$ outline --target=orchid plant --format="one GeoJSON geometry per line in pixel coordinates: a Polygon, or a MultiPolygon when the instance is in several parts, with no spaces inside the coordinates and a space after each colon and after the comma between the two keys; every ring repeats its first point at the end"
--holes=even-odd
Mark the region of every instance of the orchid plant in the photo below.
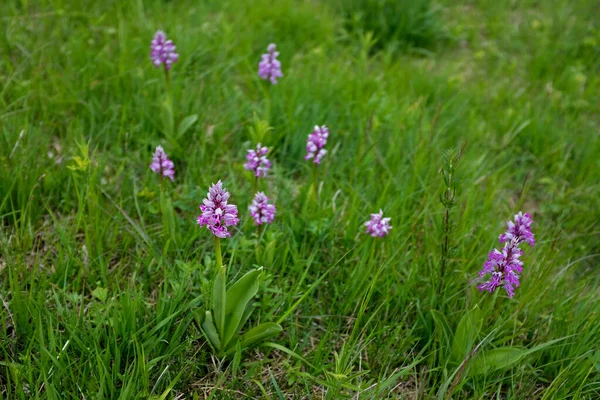
{"type": "Polygon", "coordinates": [[[232,236],[227,227],[235,226],[239,223],[237,206],[229,203],[230,193],[223,187],[222,181],[212,185],[200,208],[202,212],[197,221],[201,227],[206,226],[215,237],[215,244],[217,268],[217,273],[213,283],[211,309],[203,309],[195,315],[197,323],[209,344],[219,357],[229,356],[237,352],[258,344],[282,331],[281,327],[278,323],[270,322],[263,323],[240,334],[244,326],[250,317],[254,309],[251,301],[257,293],[262,272],[262,267],[248,272],[238,280],[227,290],[227,271],[222,261],[220,240],[232,236]]]}

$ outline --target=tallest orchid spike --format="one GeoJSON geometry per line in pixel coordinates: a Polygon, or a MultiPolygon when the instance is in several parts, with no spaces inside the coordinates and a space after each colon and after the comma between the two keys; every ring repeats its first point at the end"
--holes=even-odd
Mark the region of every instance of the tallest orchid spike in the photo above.
{"type": "Polygon", "coordinates": [[[236,205],[228,204],[228,200],[230,196],[229,192],[223,188],[221,180],[210,187],[209,191],[200,208],[203,213],[196,219],[200,227],[205,226],[216,236],[221,239],[232,236],[226,227],[233,226],[237,225],[239,221],[238,216],[238,210],[236,205]]]}
{"type": "Polygon", "coordinates": [[[514,216],[514,221],[507,222],[507,231],[499,237],[500,243],[505,243],[502,251],[495,249],[489,253],[488,258],[479,274],[481,278],[491,274],[489,280],[478,286],[480,291],[485,290],[493,293],[499,286],[503,286],[510,298],[514,297],[514,289],[520,285],[520,275],[523,270],[523,263],[520,259],[523,253],[519,245],[527,242],[530,246],[534,246],[535,242],[534,236],[531,230],[532,219],[528,213],[520,212],[514,216]]]}
{"type": "Polygon", "coordinates": [[[171,40],[167,40],[166,35],[163,31],[160,30],[156,32],[151,44],[151,58],[152,62],[158,69],[163,63],[166,70],[170,70],[172,64],[178,60],[179,55],[175,51],[176,47],[171,40]]]}

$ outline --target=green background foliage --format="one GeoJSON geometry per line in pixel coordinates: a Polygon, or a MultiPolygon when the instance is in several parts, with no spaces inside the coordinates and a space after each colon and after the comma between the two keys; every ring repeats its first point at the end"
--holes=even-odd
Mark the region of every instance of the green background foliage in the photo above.
{"type": "Polygon", "coordinates": [[[10,0],[0,4],[0,296],[0,398],[25,399],[242,398],[342,398],[598,398],[600,394],[600,310],[598,262],[600,255],[600,31],[596,1],[339,1],[280,0],[164,1],[10,0]],[[216,271],[212,236],[195,224],[199,205],[210,184],[221,178],[240,210],[240,227],[222,245],[230,283],[260,265],[264,268],[248,328],[269,321],[280,322],[284,332],[270,343],[224,361],[215,357],[194,321],[194,311],[206,306],[216,271]],[[509,218],[521,209],[533,214],[537,246],[525,249],[523,281],[514,298],[478,293],[477,274],[509,218]],[[247,211],[254,179],[243,170],[244,155],[258,133],[271,148],[272,171],[262,187],[279,208],[275,222],[259,238],[247,211]],[[462,148],[443,291],[437,294],[445,209],[440,202],[444,151],[462,148]],[[326,124],[331,132],[326,159],[319,169],[318,204],[310,204],[311,168],[303,159],[306,138],[315,124],[326,124]],[[166,102],[164,75],[149,62],[149,42],[158,28],[175,41],[180,59],[171,72],[171,104],[166,102]],[[256,77],[259,58],[271,41],[277,43],[285,77],[274,87],[256,77]],[[158,177],[148,169],[154,147],[161,144],[176,164],[176,178],[162,197],[158,177]],[[381,241],[365,236],[363,223],[380,208],[392,218],[393,232],[381,241]]]}

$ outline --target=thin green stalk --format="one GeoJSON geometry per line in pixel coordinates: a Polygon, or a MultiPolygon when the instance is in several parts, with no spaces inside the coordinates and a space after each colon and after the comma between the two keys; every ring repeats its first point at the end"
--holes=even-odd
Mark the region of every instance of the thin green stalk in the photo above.
{"type": "Polygon", "coordinates": [[[442,244],[442,252],[441,269],[440,274],[439,281],[436,293],[439,298],[442,291],[444,278],[447,265],[448,261],[449,250],[450,232],[450,209],[446,208],[445,212],[444,223],[444,240],[442,244]]]}
{"type": "Polygon", "coordinates": [[[219,267],[223,266],[222,255],[221,251],[220,238],[216,236],[215,237],[215,244],[216,260],[216,264],[217,268],[221,268],[219,267]]]}
{"type": "Polygon", "coordinates": [[[317,176],[317,164],[315,163],[313,163],[313,192],[315,203],[318,203],[318,195],[317,176]]]}
{"type": "Polygon", "coordinates": [[[253,193],[255,193],[256,194],[258,190],[258,178],[259,180],[258,176],[255,176],[255,179],[253,185],[253,193]]]}
{"type": "Polygon", "coordinates": [[[263,224],[259,225],[258,226],[258,237],[260,238],[262,234],[263,230],[263,224]]]}
{"type": "Polygon", "coordinates": [[[165,72],[166,88],[167,96],[167,100],[170,106],[172,105],[171,102],[171,87],[169,71],[165,66],[164,70],[165,72]]]}
{"type": "Polygon", "coordinates": [[[438,284],[436,290],[436,301],[442,294],[444,290],[444,281],[446,272],[451,261],[452,243],[452,236],[454,229],[451,212],[455,205],[456,186],[458,181],[455,171],[457,165],[461,157],[463,149],[457,151],[451,150],[444,153],[444,163],[442,167],[442,175],[445,186],[445,190],[440,196],[440,200],[445,210],[442,225],[443,232],[442,232],[441,255],[440,269],[438,277],[438,284]]]}

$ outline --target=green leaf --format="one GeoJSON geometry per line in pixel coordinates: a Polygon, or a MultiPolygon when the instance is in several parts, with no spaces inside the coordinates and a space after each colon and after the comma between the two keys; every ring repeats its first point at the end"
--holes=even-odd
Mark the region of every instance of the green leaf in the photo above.
{"type": "Polygon", "coordinates": [[[497,370],[507,368],[518,362],[522,358],[536,352],[544,349],[575,335],[568,336],[552,340],[533,347],[529,349],[525,349],[510,347],[501,347],[484,352],[478,355],[472,362],[469,372],[469,376],[480,375],[497,370]]]}
{"type": "Polygon", "coordinates": [[[207,340],[215,350],[220,350],[221,346],[221,342],[211,314],[210,311],[206,311],[204,321],[201,326],[204,334],[207,340]]]}
{"type": "Polygon", "coordinates": [[[163,222],[163,229],[166,236],[171,238],[174,243],[177,243],[177,236],[175,219],[174,210],[171,199],[161,190],[160,195],[160,204],[163,222]]]}
{"type": "Polygon", "coordinates": [[[440,343],[442,346],[442,350],[444,353],[442,359],[447,355],[447,350],[449,349],[453,339],[453,335],[445,317],[442,313],[437,310],[432,310],[431,312],[439,339],[440,343]]]}
{"type": "Polygon", "coordinates": [[[250,136],[252,137],[254,143],[265,143],[265,137],[268,132],[272,130],[272,127],[270,127],[268,121],[261,120],[255,112],[253,115],[253,125],[249,129],[250,136]]]}
{"type": "Polygon", "coordinates": [[[98,299],[102,302],[105,302],[108,296],[108,289],[99,287],[98,287],[92,291],[92,295],[98,299]]]}
{"type": "MultiPolygon", "coordinates": [[[[237,328],[232,337],[232,338],[236,338],[239,334],[240,331],[243,327],[247,321],[254,310],[256,308],[251,304],[245,308],[244,313],[237,328]]],[[[228,352],[231,348],[231,347],[237,342],[233,340],[229,342],[226,348],[223,349],[228,352]]]]}
{"type": "MultiPolygon", "coordinates": [[[[219,334],[223,339],[225,336],[226,301],[226,266],[221,266],[215,278],[213,289],[213,310],[219,334]]],[[[225,344],[226,340],[222,342],[225,344]]]]}
{"type": "Polygon", "coordinates": [[[465,313],[458,324],[454,337],[451,355],[454,362],[459,363],[463,361],[469,354],[481,329],[482,321],[480,314],[480,310],[477,305],[473,309],[465,313]]]}
{"type": "Polygon", "coordinates": [[[181,377],[185,370],[186,369],[182,369],[169,384],[169,385],[161,395],[156,397],[157,400],[166,400],[170,393],[181,377]]]}
{"type": "Polygon", "coordinates": [[[174,128],[174,122],[173,113],[171,105],[169,101],[164,101],[161,105],[161,117],[164,131],[165,135],[169,138],[173,138],[174,128]]]}
{"type": "Polygon", "coordinates": [[[275,389],[279,399],[281,400],[285,400],[285,398],[279,386],[272,373],[272,371],[270,371],[270,375],[271,381],[275,389]]]}
{"type": "Polygon", "coordinates": [[[524,351],[524,355],[528,355],[543,349],[552,345],[556,343],[564,340],[571,337],[575,336],[577,335],[571,335],[567,336],[549,341],[533,347],[524,351]]]}
{"type": "Polygon", "coordinates": [[[226,322],[225,333],[223,336],[223,344],[225,348],[231,339],[235,332],[239,332],[241,328],[240,324],[246,308],[251,299],[255,296],[258,291],[259,283],[259,278],[262,272],[261,268],[248,272],[243,276],[227,291],[225,308],[226,322]]]}
{"type": "Polygon", "coordinates": [[[272,322],[268,322],[259,325],[251,329],[242,335],[242,341],[241,343],[243,348],[251,347],[266,339],[278,334],[282,332],[282,328],[279,324],[272,322]]]}
{"type": "Polygon", "coordinates": [[[185,119],[183,119],[179,125],[177,133],[177,138],[179,138],[185,134],[193,125],[198,119],[198,116],[195,114],[187,116],[185,119]]]}
{"type": "Polygon", "coordinates": [[[595,351],[595,352],[591,358],[597,371],[600,372],[600,351],[595,351]]]}
{"type": "Polygon", "coordinates": [[[205,314],[206,312],[203,306],[192,311],[192,314],[195,321],[198,327],[201,327],[205,320],[205,314]]]}
{"type": "Polygon", "coordinates": [[[302,362],[306,365],[310,367],[315,370],[318,368],[312,364],[295,352],[288,348],[279,344],[271,342],[266,342],[268,343],[264,343],[265,346],[270,347],[283,352],[302,362]]]}
{"type": "Polygon", "coordinates": [[[526,352],[519,348],[509,347],[502,347],[493,349],[478,355],[473,362],[469,370],[469,375],[484,375],[497,370],[507,368],[515,364],[524,356],[526,352]]]}

